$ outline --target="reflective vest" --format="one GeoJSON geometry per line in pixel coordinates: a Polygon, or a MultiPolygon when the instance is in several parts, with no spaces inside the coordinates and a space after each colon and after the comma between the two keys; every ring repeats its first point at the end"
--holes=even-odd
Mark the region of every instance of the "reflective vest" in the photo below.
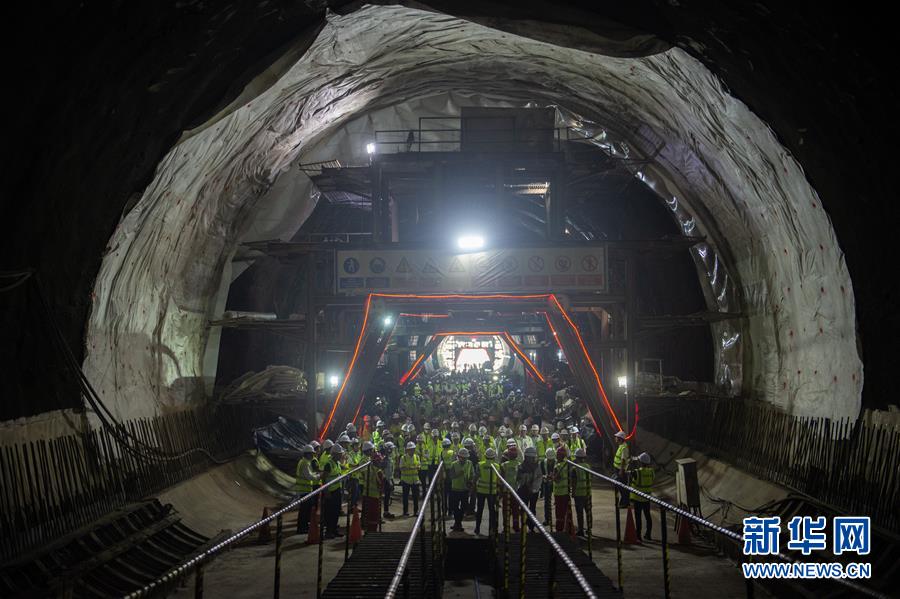
{"type": "Polygon", "coordinates": [[[503,479],[509,483],[514,488],[516,488],[517,482],[517,477],[519,464],[519,460],[507,460],[500,465],[500,469],[503,475],[503,479]]]}
{"type": "Polygon", "coordinates": [[[468,459],[461,462],[457,460],[450,464],[448,473],[451,479],[451,490],[456,491],[467,491],[473,477],[473,469],[472,464],[468,459]]]}
{"type": "Polygon", "coordinates": [[[306,472],[309,468],[311,471],[312,460],[303,457],[298,463],[296,470],[296,475],[295,490],[299,493],[304,495],[310,493],[314,487],[314,481],[306,478],[302,478],[301,473],[306,472]]]}
{"type": "Polygon", "coordinates": [[[442,457],[443,461],[449,465],[454,460],[455,452],[451,446],[443,451],[442,457]]]}
{"type": "Polygon", "coordinates": [[[617,471],[626,466],[629,456],[629,449],[627,443],[623,443],[618,446],[615,454],[613,464],[614,469],[617,471]]]}
{"type": "MultiPolygon", "coordinates": [[[[648,466],[643,466],[634,471],[630,484],[633,488],[645,493],[650,494],[655,477],[655,473],[652,467],[648,466]]],[[[630,492],[630,499],[633,501],[648,501],[632,492],[630,492]]]]}
{"type": "Polygon", "coordinates": [[[579,468],[572,468],[572,473],[575,480],[574,485],[574,496],[579,497],[585,497],[590,495],[591,484],[590,475],[589,473],[579,468]]]}
{"type": "MultiPolygon", "coordinates": [[[[331,481],[341,476],[341,465],[335,461],[330,455],[323,455],[319,460],[319,465],[323,475],[323,483],[327,484],[331,481]]],[[[339,490],[341,486],[341,483],[336,483],[328,486],[328,491],[331,492],[339,490]]]]}
{"type": "Polygon", "coordinates": [[[418,456],[414,454],[410,455],[404,453],[400,460],[400,481],[409,484],[418,484],[418,474],[420,462],[418,456]]]}
{"type": "Polygon", "coordinates": [[[377,498],[381,497],[383,488],[383,476],[380,470],[376,467],[373,464],[362,471],[362,483],[364,490],[364,496],[372,498],[377,498]]]}
{"type": "MultiPolygon", "coordinates": [[[[348,458],[346,462],[346,467],[345,471],[349,471],[358,466],[361,462],[361,452],[348,451],[348,458]]],[[[361,480],[362,471],[359,471],[351,475],[351,478],[357,480],[357,481],[361,480]]]]}
{"type": "Polygon", "coordinates": [[[478,479],[476,483],[476,492],[480,494],[491,495],[497,495],[497,485],[496,474],[492,466],[497,462],[493,459],[486,459],[479,462],[479,466],[478,479]]]}
{"type": "Polygon", "coordinates": [[[554,467],[555,477],[553,488],[553,492],[555,496],[565,496],[569,495],[569,465],[564,462],[560,462],[554,467]]]}
{"type": "Polygon", "coordinates": [[[419,462],[419,470],[427,471],[431,458],[432,452],[429,441],[427,439],[417,444],[415,452],[419,462]]]}
{"type": "Polygon", "coordinates": [[[372,434],[372,441],[373,445],[377,447],[381,445],[382,441],[382,433],[377,430],[375,430],[372,434]]]}

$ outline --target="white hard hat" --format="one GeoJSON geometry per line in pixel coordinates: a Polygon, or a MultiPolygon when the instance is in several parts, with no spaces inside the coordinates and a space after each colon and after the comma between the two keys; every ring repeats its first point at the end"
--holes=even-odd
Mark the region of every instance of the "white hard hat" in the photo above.
{"type": "Polygon", "coordinates": [[[579,433],[579,430],[577,426],[573,425],[570,427],[570,431],[572,434],[576,434],[579,433]]]}
{"type": "Polygon", "coordinates": [[[355,432],[356,430],[355,424],[351,422],[347,424],[346,429],[347,431],[351,432],[355,432]]]}
{"type": "Polygon", "coordinates": [[[338,439],[338,443],[349,443],[350,441],[350,437],[346,434],[341,434],[338,439]]]}
{"type": "Polygon", "coordinates": [[[483,435],[487,433],[488,431],[487,427],[486,427],[482,425],[482,426],[479,427],[478,432],[483,435]]]}
{"type": "Polygon", "coordinates": [[[537,457],[537,449],[532,446],[525,448],[524,454],[526,457],[531,456],[537,457]]]}
{"type": "Polygon", "coordinates": [[[558,433],[554,432],[551,436],[551,440],[556,441],[557,439],[558,441],[560,437],[558,433]]]}
{"type": "Polygon", "coordinates": [[[395,446],[394,442],[388,441],[384,443],[384,448],[387,450],[392,450],[395,446]]]}
{"type": "Polygon", "coordinates": [[[459,450],[457,455],[458,455],[464,458],[468,458],[469,457],[469,453],[467,449],[463,448],[459,450]]]}
{"type": "Polygon", "coordinates": [[[564,428],[559,431],[560,436],[569,434],[569,430],[566,428],[564,428]]]}
{"type": "Polygon", "coordinates": [[[310,442],[310,444],[314,450],[318,448],[321,444],[316,440],[314,440],[310,442]]]}
{"type": "Polygon", "coordinates": [[[427,421],[426,423],[424,423],[423,428],[426,432],[427,431],[431,430],[431,426],[427,421]]]}
{"type": "Polygon", "coordinates": [[[540,428],[537,424],[533,424],[531,427],[531,431],[534,432],[539,432],[540,428]]]}
{"type": "Polygon", "coordinates": [[[383,427],[384,427],[384,423],[382,420],[378,420],[376,423],[376,428],[383,427]]]}
{"type": "Polygon", "coordinates": [[[519,428],[520,431],[527,431],[528,429],[528,427],[526,425],[522,424],[519,428]]]}
{"type": "Polygon", "coordinates": [[[516,447],[517,445],[515,441],[516,440],[511,439],[507,441],[507,447],[516,447]]]}
{"type": "Polygon", "coordinates": [[[651,463],[651,459],[650,455],[645,452],[642,452],[638,457],[638,458],[641,462],[645,464],[649,464],[651,463]]]}
{"type": "Polygon", "coordinates": [[[463,445],[465,446],[469,446],[474,445],[474,443],[473,439],[466,437],[463,441],[463,445]]]}
{"type": "Polygon", "coordinates": [[[555,459],[555,454],[556,456],[555,450],[552,448],[548,448],[545,452],[545,458],[548,459],[555,459]]]}
{"type": "Polygon", "coordinates": [[[407,450],[416,448],[416,444],[414,442],[410,441],[406,444],[405,448],[407,449],[407,450]]]}
{"type": "Polygon", "coordinates": [[[578,447],[575,452],[575,457],[585,457],[586,453],[584,448],[578,447]]]}
{"type": "Polygon", "coordinates": [[[446,447],[451,445],[451,441],[450,440],[445,438],[442,442],[442,446],[446,447]]]}
{"type": "Polygon", "coordinates": [[[455,422],[455,421],[451,423],[451,428],[458,428],[459,426],[458,422],[455,422]]]}
{"type": "Polygon", "coordinates": [[[363,452],[371,450],[374,450],[374,445],[371,441],[366,441],[362,446],[362,450],[363,452]]]}
{"type": "Polygon", "coordinates": [[[432,429],[431,432],[431,436],[433,437],[437,437],[441,434],[440,433],[438,429],[432,429]]]}
{"type": "Polygon", "coordinates": [[[615,433],[614,436],[618,438],[625,439],[627,435],[623,432],[625,431],[619,431],[615,433]]]}
{"type": "Polygon", "coordinates": [[[485,458],[492,459],[496,457],[496,453],[494,449],[492,448],[488,448],[485,452],[485,458]]]}
{"type": "Polygon", "coordinates": [[[303,454],[310,453],[314,453],[314,449],[312,445],[305,445],[301,450],[303,454]]]}
{"type": "Polygon", "coordinates": [[[327,439],[323,442],[322,446],[323,450],[328,451],[326,450],[330,450],[334,445],[334,442],[329,439],[327,439]]]}
{"type": "Polygon", "coordinates": [[[469,425],[468,430],[473,432],[477,431],[477,427],[475,423],[473,423],[469,425]]]}
{"type": "Polygon", "coordinates": [[[547,426],[543,426],[540,431],[541,434],[550,434],[549,428],[547,426]]]}
{"type": "Polygon", "coordinates": [[[344,453],[344,449],[338,444],[334,444],[331,448],[331,453],[334,455],[341,455],[344,453]]]}

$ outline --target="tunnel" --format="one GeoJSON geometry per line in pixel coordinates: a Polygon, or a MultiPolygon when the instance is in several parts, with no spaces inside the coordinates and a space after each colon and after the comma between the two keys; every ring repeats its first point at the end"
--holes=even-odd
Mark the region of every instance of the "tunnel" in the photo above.
{"type": "Polygon", "coordinates": [[[17,106],[7,130],[4,259],[0,276],[6,392],[0,408],[0,595],[14,597],[181,596],[522,596],[895,596],[900,573],[900,429],[891,356],[897,335],[892,178],[894,85],[888,25],[861,11],[771,3],[649,2],[306,2],[53,3],[22,9],[9,77],[17,106]]]}

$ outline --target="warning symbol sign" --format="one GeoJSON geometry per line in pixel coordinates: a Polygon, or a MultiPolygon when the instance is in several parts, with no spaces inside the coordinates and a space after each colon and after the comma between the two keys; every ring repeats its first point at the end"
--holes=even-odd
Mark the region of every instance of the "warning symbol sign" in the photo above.
{"type": "Polygon", "coordinates": [[[449,268],[449,272],[454,273],[460,273],[465,272],[465,268],[462,262],[458,256],[454,257],[450,264],[449,268]]]}
{"type": "Polygon", "coordinates": [[[567,272],[571,267],[571,260],[568,256],[562,255],[557,257],[555,262],[556,270],[560,272],[567,272]]]}
{"type": "Polygon", "coordinates": [[[592,272],[597,270],[599,262],[596,256],[592,255],[587,255],[582,258],[581,262],[583,270],[588,272],[592,272]]]}
{"type": "Polygon", "coordinates": [[[433,258],[429,258],[426,263],[423,269],[423,273],[439,273],[439,271],[435,265],[433,258]]]}
{"type": "Polygon", "coordinates": [[[539,272],[543,270],[544,266],[544,258],[538,255],[534,255],[529,258],[528,266],[529,264],[529,269],[533,272],[539,272]]]}
{"type": "Polygon", "coordinates": [[[395,271],[395,272],[400,273],[408,273],[413,272],[406,257],[402,257],[402,258],[395,271]]]}

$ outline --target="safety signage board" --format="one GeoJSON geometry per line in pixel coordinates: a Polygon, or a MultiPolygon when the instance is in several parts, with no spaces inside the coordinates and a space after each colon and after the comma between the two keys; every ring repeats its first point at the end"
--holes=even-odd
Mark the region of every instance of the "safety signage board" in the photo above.
{"type": "Polygon", "coordinates": [[[480,252],[460,253],[423,250],[349,250],[336,252],[336,292],[346,294],[360,294],[372,292],[512,292],[607,291],[607,266],[605,245],[589,247],[557,247],[494,249],[480,252]]]}

